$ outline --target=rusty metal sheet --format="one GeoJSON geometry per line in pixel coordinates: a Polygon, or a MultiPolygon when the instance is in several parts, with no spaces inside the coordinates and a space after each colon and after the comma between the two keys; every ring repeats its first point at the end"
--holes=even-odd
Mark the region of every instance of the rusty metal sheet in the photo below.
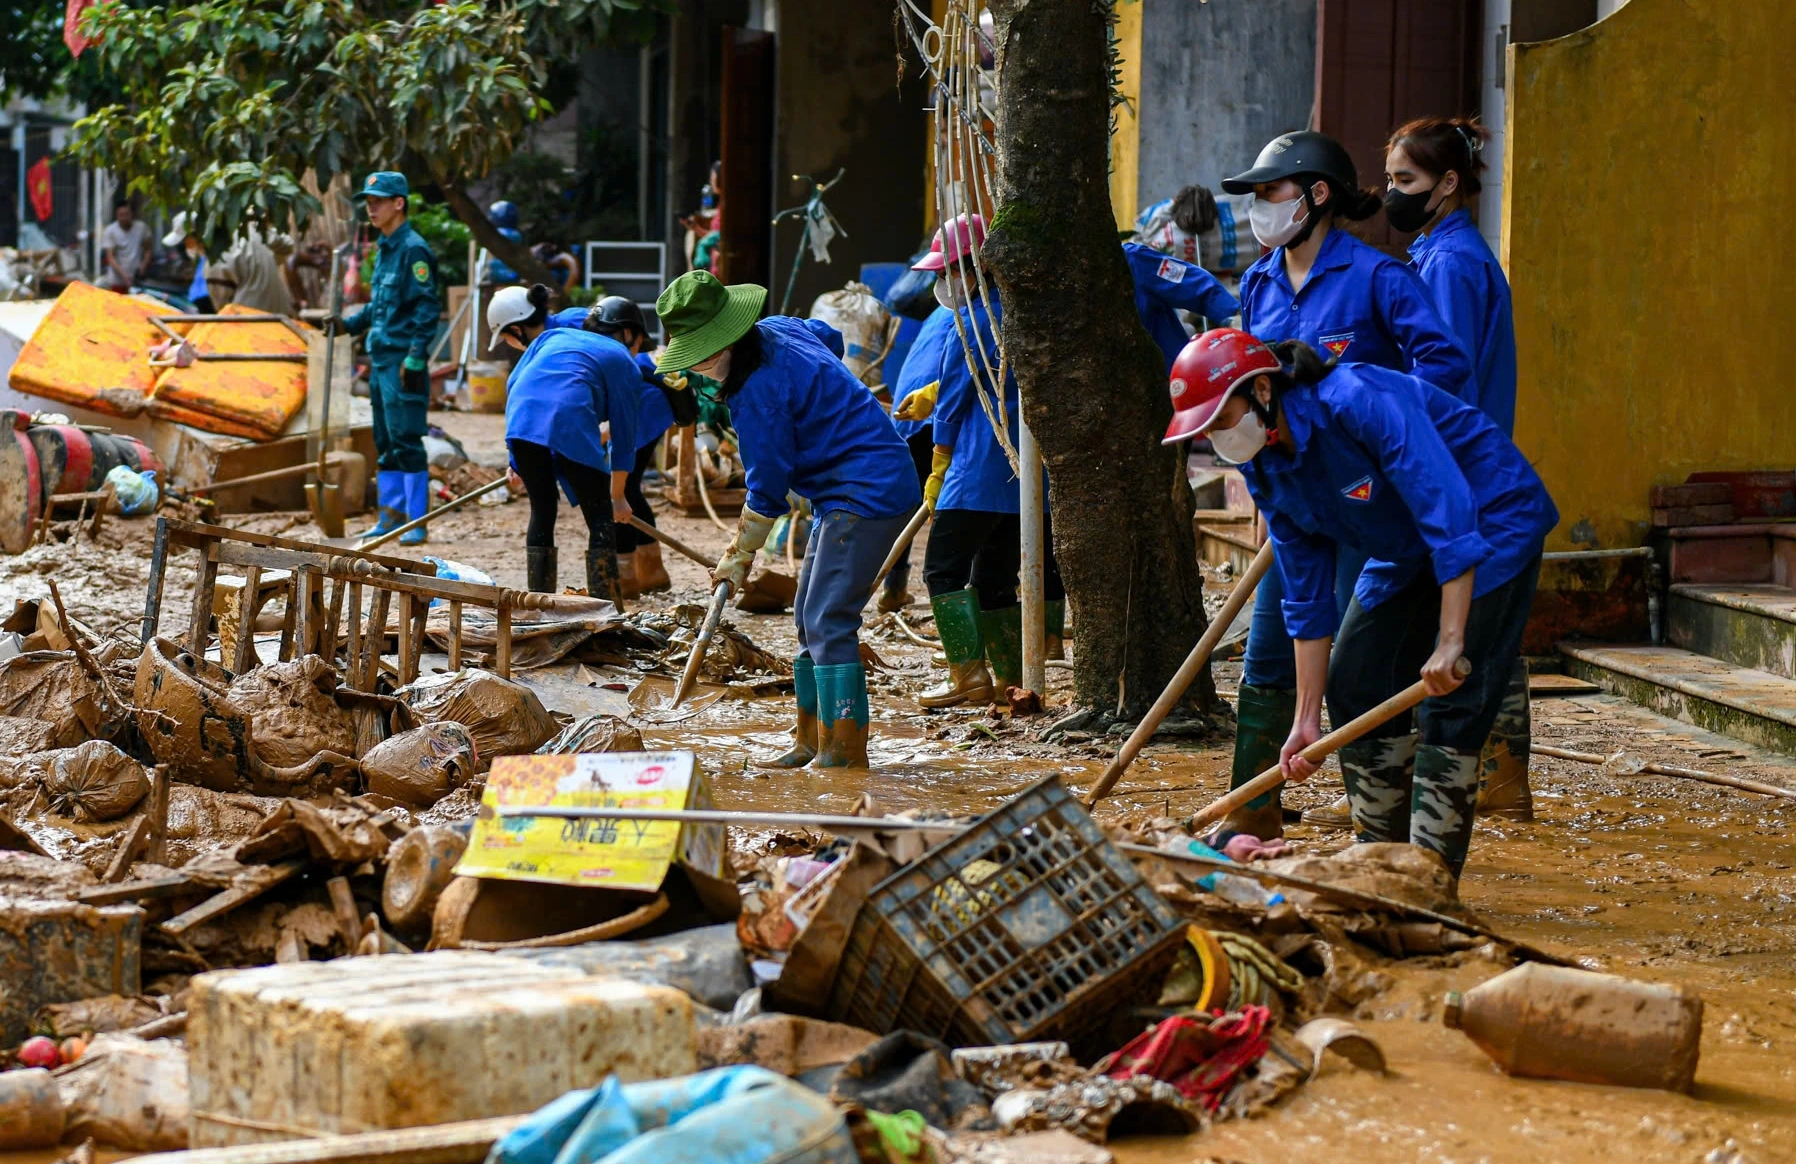
{"type": "MultiPolygon", "coordinates": [[[[276,438],[305,403],[307,341],[281,321],[244,323],[205,322],[193,326],[186,338],[200,354],[264,354],[302,357],[301,361],[196,361],[186,368],[167,368],[156,383],[150,414],[208,429],[265,440],[276,438]],[[188,415],[175,416],[176,409],[188,415]]],[[[221,313],[227,315],[259,315],[233,303],[221,313]]]]}
{"type": "Polygon", "coordinates": [[[120,417],[137,416],[156,382],[146,357],[148,349],[162,337],[149,318],[168,309],[164,305],[112,292],[83,283],[70,283],[19,354],[9,373],[9,384],[15,391],[120,417]]]}

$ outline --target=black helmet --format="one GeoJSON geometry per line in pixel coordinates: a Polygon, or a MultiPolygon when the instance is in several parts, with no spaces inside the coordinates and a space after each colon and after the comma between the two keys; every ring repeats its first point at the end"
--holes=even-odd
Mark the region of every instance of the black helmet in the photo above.
{"type": "Polygon", "coordinates": [[[1255,185],[1303,175],[1312,175],[1328,179],[1343,192],[1358,189],[1357,169],[1347,149],[1330,135],[1313,131],[1297,131],[1279,136],[1264,146],[1252,168],[1221,182],[1224,191],[1231,194],[1250,193],[1255,185]]]}
{"type": "Polygon", "coordinates": [[[632,329],[644,337],[649,336],[649,329],[640,307],[633,301],[625,297],[612,295],[602,298],[589,311],[584,324],[584,329],[614,338],[623,330],[632,329]]]}

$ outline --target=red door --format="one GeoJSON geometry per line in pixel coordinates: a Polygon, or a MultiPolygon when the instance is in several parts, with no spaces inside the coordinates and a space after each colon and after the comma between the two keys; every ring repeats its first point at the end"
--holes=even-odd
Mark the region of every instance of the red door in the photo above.
{"type": "MultiPolygon", "coordinates": [[[[1396,126],[1414,117],[1472,115],[1479,110],[1478,50],[1481,33],[1481,0],[1318,0],[1318,38],[1315,128],[1341,139],[1353,155],[1361,185],[1383,190],[1383,146],[1396,126]]],[[[1394,234],[1380,215],[1357,227],[1355,233],[1396,255],[1404,252],[1411,236],[1394,234]]]]}

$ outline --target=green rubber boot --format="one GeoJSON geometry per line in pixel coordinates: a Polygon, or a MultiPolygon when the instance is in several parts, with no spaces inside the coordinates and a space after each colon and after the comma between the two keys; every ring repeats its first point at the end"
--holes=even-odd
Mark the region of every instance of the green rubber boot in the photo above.
{"type": "Polygon", "coordinates": [[[1008,688],[1021,685],[1022,618],[1020,605],[1013,605],[990,611],[981,611],[979,616],[980,630],[984,641],[986,658],[991,670],[994,698],[1001,700],[1008,688]]]}
{"type": "Polygon", "coordinates": [[[816,758],[819,748],[819,694],[814,663],[809,655],[799,655],[793,664],[797,713],[793,746],[785,753],[758,766],[762,767],[791,769],[803,767],[816,758]]]}
{"type": "MultiPolygon", "coordinates": [[[[1296,696],[1295,691],[1261,688],[1242,683],[1239,688],[1237,703],[1237,731],[1231,775],[1231,789],[1244,785],[1256,776],[1278,764],[1282,747],[1289,736],[1295,716],[1296,696]]],[[[1269,840],[1282,837],[1282,809],[1280,792],[1275,790],[1255,798],[1225,819],[1223,828],[1269,840]]]]}
{"type": "Polygon", "coordinates": [[[1063,600],[1049,600],[1044,603],[1045,632],[1044,637],[1044,658],[1055,660],[1065,659],[1064,647],[1066,604],[1063,600]]]}
{"type": "Polygon", "coordinates": [[[867,747],[870,717],[865,668],[857,663],[816,667],[817,711],[819,747],[813,766],[821,768],[865,768],[869,766],[867,747]]]}
{"type": "Polygon", "coordinates": [[[927,708],[947,708],[977,701],[989,701],[993,693],[992,679],[984,660],[984,642],[980,628],[980,610],[976,593],[971,588],[932,596],[931,605],[949,673],[947,681],[923,691],[918,703],[927,708]]]}

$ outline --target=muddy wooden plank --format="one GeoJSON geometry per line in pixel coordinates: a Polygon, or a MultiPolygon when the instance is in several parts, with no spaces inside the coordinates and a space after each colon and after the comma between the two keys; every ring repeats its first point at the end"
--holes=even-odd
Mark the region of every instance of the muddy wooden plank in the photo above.
{"type": "Polygon", "coordinates": [[[192,892],[199,888],[192,879],[183,874],[166,877],[128,881],[80,891],[76,895],[76,900],[84,904],[97,906],[170,897],[192,892]]]}
{"type": "Polygon", "coordinates": [[[121,843],[102,878],[107,884],[115,884],[122,880],[139,854],[147,847],[153,827],[151,813],[145,812],[136,819],[124,835],[121,843]]]}
{"type": "Polygon", "coordinates": [[[290,860],[273,865],[253,867],[236,877],[233,885],[183,913],[162,923],[159,928],[165,933],[178,935],[195,926],[227,912],[253,899],[297,874],[307,863],[301,860],[290,860]]]}
{"type": "MultiPolygon", "coordinates": [[[[493,1144],[524,1121],[525,1116],[509,1116],[396,1130],[332,1136],[327,1138],[237,1145],[140,1156],[135,1164],[481,1164],[493,1144]]],[[[218,1119],[212,1113],[196,1113],[196,1119],[218,1119]]]]}

